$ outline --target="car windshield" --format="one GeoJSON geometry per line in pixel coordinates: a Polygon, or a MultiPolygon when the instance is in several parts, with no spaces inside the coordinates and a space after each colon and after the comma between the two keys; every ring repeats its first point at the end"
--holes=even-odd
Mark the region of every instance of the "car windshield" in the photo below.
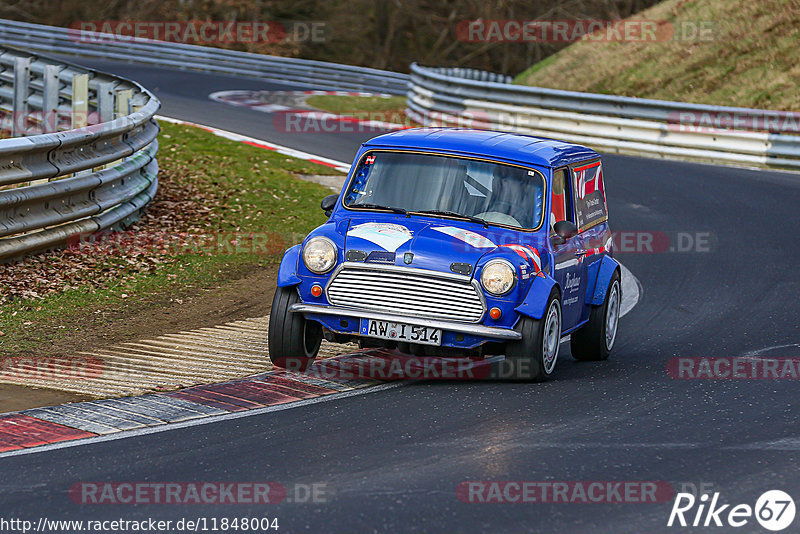
{"type": "Polygon", "coordinates": [[[524,229],[535,229],[540,226],[543,212],[544,182],[541,173],[526,168],[485,161],[438,155],[383,151],[368,152],[358,165],[344,199],[345,206],[371,208],[381,207],[392,208],[399,212],[438,212],[443,215],[460,215],[477,220],[524,229]]]}

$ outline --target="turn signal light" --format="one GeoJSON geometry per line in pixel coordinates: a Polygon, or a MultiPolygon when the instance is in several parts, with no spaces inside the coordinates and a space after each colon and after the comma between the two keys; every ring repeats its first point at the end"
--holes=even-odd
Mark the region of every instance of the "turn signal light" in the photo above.
{"type": "Polygon", "coordinates": [[[502,313],[500,309],[496,307],[494,307],[490,309],[489,314],[491,318],[495,320],[499,319],[502,315],[502,313]]]}
{"type": "Polygon", "coordinates": [[[321,286],[318,284],[314,284],[311,288],[311,293],[314,297],[318,297],[322,295],[323,290],[321,286]]]}

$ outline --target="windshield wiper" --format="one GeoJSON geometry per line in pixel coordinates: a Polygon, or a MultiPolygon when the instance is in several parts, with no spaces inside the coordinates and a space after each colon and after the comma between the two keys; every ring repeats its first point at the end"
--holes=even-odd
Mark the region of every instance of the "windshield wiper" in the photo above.
{"type": "Polygon", "coordinates": [[[480,224],[487,228],[489,227],[489,223],[485,220],[478,217],[463,214],[451,211],[445,210],[435,210],[421,210],[415,211],[415,213],[426,214],[443,215],[461,218],[480,224]]]}
{"type": "Polygon", "coordinates": [[[407,216],[407,210],[403,208],[387,206],[377,204],[369,203],[360,203],[358,204],[352,204],[351,207],[365,208],[374,209],[382,209],[390,211],[394,213],[402,214],[407,216]]]}

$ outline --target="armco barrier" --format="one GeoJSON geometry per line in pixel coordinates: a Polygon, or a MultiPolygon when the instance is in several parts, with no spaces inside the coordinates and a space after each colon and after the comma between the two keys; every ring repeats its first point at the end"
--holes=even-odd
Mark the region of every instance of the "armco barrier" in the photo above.
{"type": "Polygon", "coordinates": [[[463,126],[511,131],[561,139],[590,146],[604,152],[692,160],[718,163],[800,169],[800,114],[614,96],[512,85],[507,78],[469,69],[428,68],[413,63],[410,88],[407,94],[407,112],[413,120],[431,126],[463,126]],[[754,126],[769,126],[764,132],[754,126]]]}
{"type": "MultiPolygon", "coordinates": [[[[83,34],[81,39],[66,29],[0,19],[0,41],[37,50],[176,68],[183,68],[289,82],[316,88],[381,92],[407,95],[407,113],[412,119],[427,125],[489,128],[558,138],[587,145],[604,152],[742,165],[800,169],[800,114],[584,93],[513,85],[506,76],[466,68],[428,68],[413,63],[410,75],[346,65],[245,53],[215,48],[147,40],[125,41],[102,34],[83,34]]],[[[47,95],[39,95],[37,84],[31,83],[30,106],[46,106],[47,95]]],[[[0,98],[11,99],[12,89],[0,86],[0,98]]]]}
{"type": "Polygon", "coordinates": [[[78,37],[76,30],[0,19],[0,42],[39,52],[64,54],[167,67],[196,70],[283,82],[317,88],[375,92],[403,95],[407,91],[408,75],[389,71],[325,62],[248,53],[217,48],[150,40],[123,40],[107,34],[87,32],[78,37]]]}
{"type": "Polygon", "coordinates": [[[156,161],[158,125],[153,118],[161,104],[153,95],[135,82],[90,70],[58,60],[3,46],[0,50],[0,125],[6,138],[0,139],[0,261],[7,261],[33,252],[63,245],[73,236],[130,224],[154,196],[158,186],[156,161]]]}

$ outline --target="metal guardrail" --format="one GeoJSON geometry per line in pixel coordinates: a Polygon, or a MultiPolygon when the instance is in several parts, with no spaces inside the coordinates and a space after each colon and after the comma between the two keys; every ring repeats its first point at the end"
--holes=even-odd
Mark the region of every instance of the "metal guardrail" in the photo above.
{"type": "Polygon", "coordinates": [[[135,82],[94,71],[58,60],[0,45],[0,127],[9,138],[0,138],[0,261],[8,261],[29,253],[63,245],[75,236],[131,224],[153,198],[158,187],[156,158],[158,126],[153,118],[161,104],[151,93],[135,82]]]}
{"type": "Polygon", "coordinates": [[[428,68],[412,63],[410,88],[407,94],[407,113],[413,119],[425,125],[460,126],[503,130],[557,138],[590,146],[604,152],[733,164],[800,169],[800,114],[604,95],[513,85],[507,77],[468,69],[428,68]]]}
{"type": "Polygon", "coordinates": [[[325,62],[248,53],[217,48],[142,39],[125,41],[108,34],[85,32],[78,37],[77,30],[0,19],[0,42],[39,52],[65,54],[149,65],[195,70],[248,77],[302,85],[322,89],[375,92],[402,95],[406,94],[409,78],[407,74],[355,66],[325,62]]]}

